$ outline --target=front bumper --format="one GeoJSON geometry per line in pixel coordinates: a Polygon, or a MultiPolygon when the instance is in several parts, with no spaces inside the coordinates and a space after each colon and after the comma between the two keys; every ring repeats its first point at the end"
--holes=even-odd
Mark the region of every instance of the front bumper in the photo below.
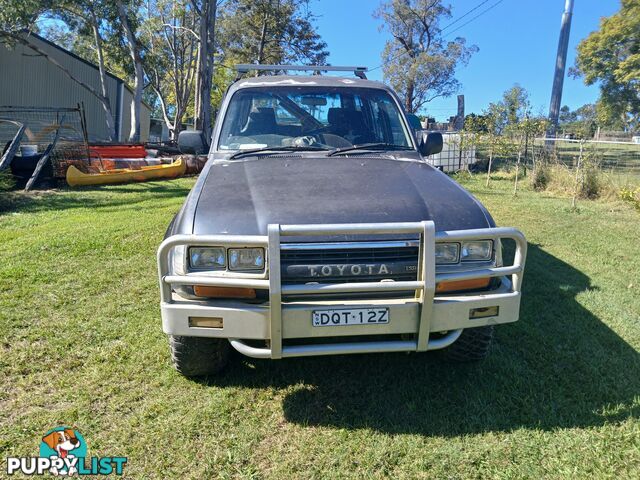
{"type": "Polygon", "coordinates": [[[171,335],[228,338],[233,346],[244,355],[260,358],[271,358],[352,353],[434,350],[448,346],[458,338],[463,329],[512,322],[518,319],[521,294],[520,290],[527,246],[523,234],[514,228],[494,228],[436,233],[433,221],[416,223],[314,225],[269,225],[267,236],[204,236],[178,235],[167,238],[159,248],[158,259],[161,293],[161,309],[164,332],[171,335]],[[280,279],[280,236],[354,234],[401,234],[420,233],[420,266],[415,282],[375,282],[326,284],[282,285],[280,279]],[[267,250],[268,267],[267,278],[236,278],[207,276],[202,274],[170,275],[169,252],[178,245],[264,246],[267,250]],[[513,265],[435,274],[435,243],[481,239],[508,239],[514,239],[516,247],[513,265]],[[267,289],[270,300],[262,305],[230,300],[201,301],[187,300],[172,292],[171,285],[189,285],[193,284],[267,289]],[[389,309],[390,323],[374,325],[355,325],[319,328],[311,325],[312,310],[356,307],[385,307],[389,309]],[[473,279],[483,277],[501,277],[499,289],[481,293],[435,296],[437,282],[473,279]],[[190,327],[190,318],[215,317],[224,320],[221,328],[190,327]],[[372,294],[365,300],[326,299],[326,294],[357,293],[372,294]],[[470,310],[497,307],[497,315],[471,319],[470,310]],[[376,292],[408,292],[413,296],[389,299],[376,298],[376,292]],[[379,336],[381,340],[336,342],[329,337],[363,337],[379,336]],[[304,295],[304,300],[285,301],[283,295],[304,295]],[[267,348],[251,346],[251,340],[266,341],[267,348]],[[304,338],[303,344],[295,343],[304,338]]]}

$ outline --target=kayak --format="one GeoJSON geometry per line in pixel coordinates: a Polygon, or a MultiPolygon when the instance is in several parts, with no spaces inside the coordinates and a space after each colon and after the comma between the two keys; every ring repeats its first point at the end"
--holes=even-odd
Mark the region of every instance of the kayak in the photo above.
{"type": "Polygon", "coordinates": [[[181,159],[177,159],[173,163],[160,165],[144,166],[137,169],[127,168],[108,170],[95,173],[86,173],[82,172],[73,165],[69,166],[66,173],[66,177],[67,183],[71,186],[78,186],[99,185],[145,181],[150,180],[175,178],[184,175],[186,168],[186,163],[181,159]]]}

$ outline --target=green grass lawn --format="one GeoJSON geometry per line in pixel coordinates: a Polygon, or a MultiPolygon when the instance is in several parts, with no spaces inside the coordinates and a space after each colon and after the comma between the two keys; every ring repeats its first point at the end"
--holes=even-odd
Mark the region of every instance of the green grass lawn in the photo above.
{"type": "Polygon", "coordinates": [[[464,181],[467,187],[483,201],[500,224],[522,228],[530,243],[520,322],[498,328],[496,345],[488,361],[473,365],[448,365],[435,354],[389,354],[264,361],[235,356],[229,369],[220,378],[197,382],[179,376],[170,365],[168,346],[160,324],[155,252],[167,226],[193,183],[190,179],[25,196],[0,216],[0,457],[37,455],[41,436],[56,425],[75,425],[86,438],[91,456],[127,456],[126,478],[420,478],[639,478],[640,467],[640,215],[627,204],[580,201],[578,212],[570,211],[570,201],[526,191],[512,198],[510,182],[497,180],[486,190],[481,179],[464,181]]]}

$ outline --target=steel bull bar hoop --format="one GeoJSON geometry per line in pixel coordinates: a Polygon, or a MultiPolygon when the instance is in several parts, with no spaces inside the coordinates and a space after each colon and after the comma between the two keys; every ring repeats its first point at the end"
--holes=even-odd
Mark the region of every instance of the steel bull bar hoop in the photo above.
{"type": "Polygon", "coordinates": [[[243,354],[274,359],[286,357],[371,352],[418,350],[427,350],[431,306],[435,290],[435,227],[433,221],[408,223],[299,225],[268,225],[268,244],[270,297],[270,326],[271,330],[270,349],[257,349],[247,345],[239,339],[231,339],[232,345],[243,354]],[[391,292],[394,291],[416,291],[415,295],[426,308],[421,308],[420,323],[417,341],[397,342],[388,341],[294,346],[282,346],[282,295],[314,295],[332,293],[391,292]],[[330,283],[295,285],[281,285],[280,242],[281,237],[306,236],[356,235],[363,234],[421,234],[419,280],[399,282],[372,282],[330,283]],[[428,266],[429,258],[432,264],[428,266]]]}
{"type": "Polygon", "coordinates": [[[305,356],[373,352],[421,351],[440,349],[448,346],[460,337],[462,329],[451,330],[443,336],[435,339],[429,338],[435,304],[447,301],[445,297],[436,297],[435,290],[437,282],[473,279],[483,277],[512,276],[511,291],[503,295],[520,295],[527,246],[524,234],[513,228],[492,228],[469,230],[436,232],[433,221],[405,223],[296,225],[269,225],[267,236],[201,235],[178,235],[167,238],[161,245],[158,252],[158,262],[162,303],[172,303],[171,285],[191,285],[195,284],[269,289],[269,349],[250,346],[241,339],[229,338],[230,342],[235,349],[248,356],[256,358],[280,358],[305,356]],[[363,342],[286,346],[282,344],[283,334],[282,295],[320,295],[329,293],[396,292],[413,292],[419,307],[419,317],[415,340],[363,342]],[[299,285],[283,285],[281,278],[280,250],[282,237],[310,236],[357,235],[360,234],[420,234],[417,280],[413,281],[403,281],[335,283],[315,283],[299,285]],[[238,278],[190,273],[186,275],[170,275],[170,251],[178,246],[218,246],[216,245],[265,247],[268,279],[238,278]],[[469,240],[495,240],[511,238],[517,243],[513,265],[435,274],[435,242],[459,242],[469,240]]]}
{"type": "Polygon", "coordinates": [[[515,241],[516,246],[513,265],[506,267],[493,267],[462,272],[455,272],[441,273],[436,275],[436,282],[460,280],[468,280],[486,277],[513,276],[512,292],[520,294],[522,282],[522,276],[524,269],[527,251],[527,242],[522,232],[514,228],[508,227],[498,227],[493,228],[452,231],[444,231],[436,233],[436,242],[458,242],[474,240],[491,240],[495,241],[501,239],[511,239],[515,241]]]}

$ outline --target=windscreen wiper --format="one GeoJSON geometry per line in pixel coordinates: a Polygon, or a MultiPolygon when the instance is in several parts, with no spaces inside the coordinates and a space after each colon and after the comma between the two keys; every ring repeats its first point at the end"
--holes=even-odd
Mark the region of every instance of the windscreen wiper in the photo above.
{"type": "Polygon", "coordinates": [[[255,154],[276,152],[301,151],[317,151],[328,150],[328,148],[318,146],[308,145],[306,146],[270,146],[259,148],[252,149],[240,150],[230,156],[229,159],[234,159],[239,158],[243,156],[255,154]]]}
{"type": "Polygon", "coordinates": [[[340,148],[332,150],[327,156],[341,155],[340,154],[357,150],[413,150],[413,148],[408,146],[391,144],[391,143],[381,143],[367,143],[363,144],[355,145],[348,147],[340,148]]]}

